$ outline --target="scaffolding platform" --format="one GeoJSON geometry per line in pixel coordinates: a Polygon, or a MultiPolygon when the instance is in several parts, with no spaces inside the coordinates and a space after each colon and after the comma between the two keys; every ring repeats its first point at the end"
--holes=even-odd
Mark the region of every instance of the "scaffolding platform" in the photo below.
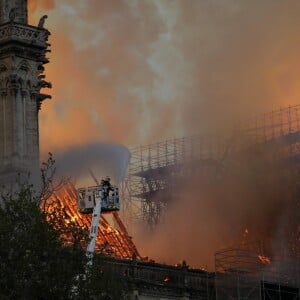
{"type": "Polygon", "coordinates": [[[278,161],[292,168],[299,168],[300,150],[300,105],[283,108],[242,121],[237,125],[235,130],[226,136],[195,136],[173,139],[131,149],[131,159],[128,172],[122,187],[123,199],[127,199],[123,209],[127,211],[125,218],[143,219],[152,228],[162,220],[169,203],[174,201],[183,178],[190,178],[194,177],[201,178],[199,184],[205,184],[214,183],[228,175],[228,169],[238,168],[255,162],[263,156],[268,157],[270,167],[274,161],[278,161]],[[249,158],[248,162],[243,161],[247,154],[249,158]],[[130,210],[131,215],[127,216],[130,210]]]}

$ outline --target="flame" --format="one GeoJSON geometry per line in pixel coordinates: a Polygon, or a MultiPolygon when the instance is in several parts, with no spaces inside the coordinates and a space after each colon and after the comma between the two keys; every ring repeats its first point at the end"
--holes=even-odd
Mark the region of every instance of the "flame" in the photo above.
{"type": "Polygon", "coordinates": [[[269,257],[262,255],[258,255],[259,260],[265,265],[270,265],[271,263],[271,261],[269,257]]]}
{"type": "Polygon", "coordinates": [[[249,232],[248,228],[245,228],[243,232],[243,238],[246,238],[248,236],[249,232]]]}
{"type": "MultiPolygon", "coordinates": [[[[100,226],[98,233],[96,247],[96,251],[100,251],[105,254],[118,258],[134,258],[141,259],[141,257],[118,214],[119,213],[114,212],[112,213],[115,223],[117,224],[118,228],[111,226],[103,214],[101,215],[100,226]]],[[[83,215],[78,212],[77,207],[77,195],[75,187],[72,183],[68,182],[61,187],[58,191],[56,191],[42,204],[46,210],[47,214],[49,215],[62,207],[64,212],[63,221],[66,226],[75,225],[73,224],[89,230],[91,222],[91,215],[83,215]]],[[[62,236],[67,243],[70,243],[70,237],[66,236],[62,236]]]]}

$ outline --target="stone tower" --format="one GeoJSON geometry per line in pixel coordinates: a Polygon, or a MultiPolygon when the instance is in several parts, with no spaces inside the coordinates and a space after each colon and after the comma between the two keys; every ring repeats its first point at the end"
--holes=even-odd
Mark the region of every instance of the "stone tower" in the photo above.
{"type": "Polygon", "coordinates": [[[0,186],[13,184],[16,180],[17,174],[27,176],[28,172],[35,174],[39,167],[39,141],[38,114],[42,101],[52,96],[41,93],[41,88],[51,88],[51,84],[45,80],[44,69],[43,65],[49,62],[46,56],[49,46],[48,42],[49,31],[44,28],[44,23],[47,16],[43,16],[36,27],[28,24],[27,11],[27,0],[0,0],[0,186]]]}

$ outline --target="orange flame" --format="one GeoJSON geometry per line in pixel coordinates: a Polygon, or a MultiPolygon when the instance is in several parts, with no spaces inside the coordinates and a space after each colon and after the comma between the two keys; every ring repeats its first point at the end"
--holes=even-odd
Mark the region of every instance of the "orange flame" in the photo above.
{"type": "Polygon", "coordinates": [[[249,232],[250,231],[246,228],[243,233],[243,236],[244,238],[248,236],[249,232]]]}
{"type": "MultiPolygon", "coordinates": [[[[142,259],[138,251],[119,216],[117,212],[112,213],[114,220],[118,227],[118,228],[111,226],[103,214],[101,215],[100,226],[98,233],[96,247],[96,251],[100,251],[105,254],[118,258],[134,258],[142,259]]],[[[67,227],[72,223],[89,230],[91,222],[91,215],[83,215],[78,212],[77,207],[77,193],[75,187],[69,182],[62,186],[59,190],[54,192],[50,198],[46,202],[46,210],[49,214],[59,208],[63,208],[66,216],[63,221],[67,227]]],[[[69,237],[63,237],[67,244],[70,240],[69,237]]]]}
{"type": "Polygon", "coordinates": [[[270,265],[271,263],[271,261],[269,257],[262,255],[258,255],[259,260],[265,265],[270,265]]]}

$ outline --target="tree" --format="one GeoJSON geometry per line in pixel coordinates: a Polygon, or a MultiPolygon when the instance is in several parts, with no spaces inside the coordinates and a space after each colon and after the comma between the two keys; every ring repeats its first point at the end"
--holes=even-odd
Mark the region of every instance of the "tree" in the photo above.
{"type": "MultiPolygon", "coordinates": [[[[85,253],[85,247],[87,239],[87,232],[70,221],[69,217],[62,208],[49,212],[43,209],[41,194],[34,193],[33,185],[26,183],[21,185],[16,192],[2,195],[2,203],[0,207],[0,299],[28,299],[32,300],[61,299],[123,299],[126,292],[126,285],[116,277],[101,255],[96,255],[93,267],[88,270],[86,266],[87,260],[85,253]]],[[[44,195],[49,194],[49,188],[53,187],[51,181],[54,174],[51,170],[55,162],[51,157],[45,165],[46,170],[42,171],[42,182],[44,195]],[[50,178],[47,174],[51,174],[50,178]]]]}
{"type": "Polygon", "coordinates": [[[65,246],[61,236],[62,232],[55,230],[53,224],[48,222],[46,214],[40,210],[39,203],[35,198],[31,186],[24,184],[16,195],[12,196],[3,197],[3,204],[0,210],[0,266],[1,270],[0,277],[0,291],[1,299],[67,299],[76,275],[84,272],[85,253],[83,249],[65,246]]]}

